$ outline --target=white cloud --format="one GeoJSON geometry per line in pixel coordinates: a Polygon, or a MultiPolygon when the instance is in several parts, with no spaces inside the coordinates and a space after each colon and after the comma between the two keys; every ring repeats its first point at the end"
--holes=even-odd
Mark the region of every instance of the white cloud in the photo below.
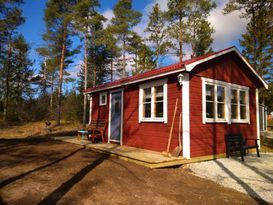
{"type": "Polygon", "coordinates": [[[111,9],[106,9],[106,10],[102,12],[102,14],[107,20],[103,23],[103,27],[105,28],[109,25],[111,20],[114,16],[113,10],[111,9]]]}
{"type": "Polygon", "coordinates": [[[219,50],[229,46],[232,46],[235,42],[239,40],[240,36],[244,33],[246,29],[247,21],[246,19],[242,19],[239,17],[240,13],[236,11],[226,15],[225,16],[222,12],[225,5],[228,1],[226,0],[218,0],[216,9],[212,10],[211,14],[208,19],[211,24],[214,28],[215,29],[215,33],[213,35],[214,41],[212,46],[214,50],[219,50]]]}

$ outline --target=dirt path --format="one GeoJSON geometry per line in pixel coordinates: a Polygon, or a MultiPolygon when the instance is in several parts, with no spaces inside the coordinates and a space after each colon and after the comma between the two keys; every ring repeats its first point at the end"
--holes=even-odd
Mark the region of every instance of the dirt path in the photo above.
{"type": "Polygon", "coordinates": [[[187,168],[157,169],[154,170],[96,153],[79,146],[58,141],[46,140],[0,140],[0,204],[78,204],[177,204],[254,204],[263,203],[257,201],[249,196],[228,188],[224,188],[211,181],[194,176],[187,168]]]}

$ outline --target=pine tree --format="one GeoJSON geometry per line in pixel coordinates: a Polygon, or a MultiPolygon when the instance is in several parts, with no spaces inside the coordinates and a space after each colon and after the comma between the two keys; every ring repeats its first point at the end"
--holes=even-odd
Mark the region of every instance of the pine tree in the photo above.
{"type": "Polygon", "coordinates": [[[72,42],[70,38],[73,33],[72,20],[73,10],[77,2],[76,0],[51,0],[47,2],[45,12],[45,20],[47,28],[47,34],[45,35],[45,39],[52,42],[52,45],[54,45],[56,53],[56,56],[59,56],[59,72],[58,93],[57,98],[56,121],[56,125],[60,125],[61,115],[61,107],[62,89],[64,70],[67,66],[73,62],[69,57],[71,57],[78,52],[75,50],[71,50],[72,42]]]}
{"type": "Polygon", "coordinates": [[[172,44],[168,39],[166,21],[166,16],[164,12],[160,10],[158,3],[156,3],[153,8],[151,12],[149,14],[149,21],[145,30],[145,32],[149,34],[148,35],[147,39],[151,44],[153,50],[155,54],[155,57],[156,67],[159,67],[159,58],[165,55],[168,51],[173,45],[172,44]]]}
{"type": "Polygon", "coordinates": [[[135,74],[143,73],[147,71],[155,69],[156,65],[156,61],[154,59],[154,53],[149,47],[144,44],[141,44],[138,49],[137,54],[137,58],[135,61],[135,62],[138,66],[133,70],[132,71],[132,75],[137,75],[135,74]]]}
{"type": "MultiPolygon", "coordinates": [[[[102,28],[102,21],[106,21],[104,20],[106,19],[95,10],[100,6],[98,1],[96,0],[80,0],[76,5],[74,9],[73,18],[74,27],[76,28],[81,38],[83,39],[84,43],[84,90],[88,89],[87,88],[88,74],[88,51],[92,46],[94,43],[94,39],[96,35],[96,32],[98,32],[98,28],[102,28]]],[[[83,128],[85,128],[86,120],[86,102],[87,98],[86,95],[83,95],[83,128]]],[[[93,68],[93,72],[95,72],[95,66],[91,66],[90,68],[93,68]]]]}
{"type": "Polygon", "coordinates": [[[139,23],[142,15],[139,12],[132,9],[132,0],[119,0],[115,6],[113,10],[114,14],[114,16],[111,21],[112,25],[111,24],[110,30],[114,33],[122,47],[122,63],[121,76],[125,78],[126,72],[125,68],[126,66],[126,52],[128,52],[128,48],[129,42],[133,34],[132,29],[133,27],[139,23]]]}
{"type": "Polygon", "coordinates": [[[207,19],[209,15],[211,10],[216,7],[216,4],[210,0],[191,0],[188,4],[187,19],[186,26],[185,42],[190,44],[192,49],[192,53],[191,56],[194,57],[203,55],[208,52],[211,51],[210,45],[211,45],[213,41],[212,36],[211,36],[214,31],[207,19]]]}
{"type": "MultiPolygon", "coordinates": [[[[249,20],[247,27],[246,33],[242,35],[242,40],[241,38],[240,43],[243,48],[242,53],[257,72],[261,76],[269,83],[273,82],[273,57],[273,27],[272,20],[273,0],[252,0],[248,1],[234,0],[230,0],[226,5],[224,9],[225,14],[235,11],[241,11],[241,18],[245,18],[249,20]]],[[[267,99],[272,98],[272,91],[261,90],[260,95],[260,99],[262,103],[269,103],[267,99]]]]}
{"type": "Polygon", "coordinates": [[[170,22],[169,30],[169,34],[172,38],[178,42],[179,48],[177,49],[177,53],[179,57],[179,61],[182,62],[183,56],[183,45],[185,37],[184,37],[186,29],[186,25],[185,23],[187,15],[188,7],[188,1],[190,0],[169,0],[168,3],[168,7],[167,16],[170,22]]]}
{"type": "Polygon", "coordinates": [[[17,5],[24,2],[20,0],[2,0],[0,3],[0,86],[0,94],[4,97],[0,100],[3,101],[3,121],[6,121],[8,116],[9,102],[10,97],[11,93],[11,82],[12,78],[13,70],[14,69],[12,60],[13,42],[14,38],[17,33],[16,31],[19,26],[24,23],[24,17],[22,16],[22,12],[17,5]]]}
{"type": "Polygon", "coordinates": [[[243,39],[239,42],[243,47],[243,53],[244,55],[258,73],[262,76],[266,78],[267,77],[268,69],[273,66],[272,57],[273,52],[272,45],[272,37],[273,39],[272,30],[272,15],[273,1],[269,0],[254,0],[246,1],[234,0],[230,0],[224,9],[224,14],[230,13],[237,10],[241,12],[241,18],[245,18],[251,20],[248,24],[246,33],[242,35],[243,39]]]}

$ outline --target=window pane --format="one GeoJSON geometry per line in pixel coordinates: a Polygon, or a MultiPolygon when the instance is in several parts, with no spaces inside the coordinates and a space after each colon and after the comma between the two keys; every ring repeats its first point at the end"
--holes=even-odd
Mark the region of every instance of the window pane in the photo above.
{"type": "Polygon", "coordinates": [[[220,102],[224,102],[225,100],[225,91],[224,87],[217,86],[217,101],[220,102]]]}
{"type": "Polygon", "coordinates": [[[144,89],[144,102],[151,102],[151,88],[146,88],[148,89],[144,89]]]}
{"type": "Polygon", "coordinates": [[[106,100],[106,96],[104,95],[102,95],[101,100],[102,104],[105,104],[106,100]]]}
{"type": "Polygon", "coordinates": [[[240,119],[246,119],[246,106],[242,105],[240,107],[240,119]]]}
{"type": "Polygon", "coordinates": [[[214,118],[214,103],[212,102],[206,102],[206,117],[209,118],[214,118]]]}
{"type": "Polygon", "coordinates": [[[163,97],[163,86],[157,86],[156,88],[155,86],[155,91],[156,97],[163,97]]]}
{"type": "Polygon", "coordinates": [[[238,98],[237,94],[237,90],[232,89],[231,92],[231,103],[237,104],[237,100],[238,98]]]}
{"type": "Polygon", "coordinates": [[[244,104],[245,106],[246,102],[246,92],[244,91],[240,91],[240,104],[244,104]]]}
{"type": "Polygon", "coordinates": [[[210,85],[206,85],[206,100],[209,101],[213,101],[214,99],[214,86],[210,85]]]}
{"type": "Polygon", "coordinates": [[[151,118],[151,103],[146,103],[148,104],[144,104],[144,117],[147,118],[151,118]]]}
{"type": "Polygon", "coordinates": [[[238,115],[238,105],[236,104],[232,104],[231,107],[231,115],[232,119],[237,119],[238,115]]]}
{"type": "Polygon", "coordinates": [[[156,102],[155,105],[155,117],[163,117],[163,102],[156,102]]]}
{"type": "Polygon", "coordinates": [[[218,114],[217,112],[217,117],[223,119],[225,118],[225,114],[224,103],[218,103],[217,106],[217,110],[218,114]]]}

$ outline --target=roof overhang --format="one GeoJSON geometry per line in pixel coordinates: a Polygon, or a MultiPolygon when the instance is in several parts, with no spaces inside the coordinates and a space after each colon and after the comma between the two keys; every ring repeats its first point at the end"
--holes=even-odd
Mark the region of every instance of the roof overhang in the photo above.
{"type": "Polygon", "coordinates": [[[103,91],[106,90],[113,89],[125,86],[132,84],[133,84],[146,81],[155,79],[161,77],[162,77],[173,74],[178,73],[183,71],[187,71],[186,70],[185,68],[179,68],[181,69],[177,69],[172,71],[166,72],[152,76],[147,77],[135,80],[133,80],[129,82],[121,83],[116,85],[104,87],[102,88],[98,88],[98,89],[85,92],[83,93],[87,94],[91,94],[97,92],[103,91]]]}
{"type": "Polygon", "coordinates": [[[263,84],[264,88],[268,89],[268,85],[267,84],[261,77],[253,68],[242,55],[236,48],[237,47],[232,47],[230,48],[215,54],[202,59],[189,64],[187,64],[185,65],[186,71],[191,72],[196,66],[209,60],[211,60],[218,57],[223,55],[234,51],[241,59],[253,73],[260,81],[263,84]]]}

